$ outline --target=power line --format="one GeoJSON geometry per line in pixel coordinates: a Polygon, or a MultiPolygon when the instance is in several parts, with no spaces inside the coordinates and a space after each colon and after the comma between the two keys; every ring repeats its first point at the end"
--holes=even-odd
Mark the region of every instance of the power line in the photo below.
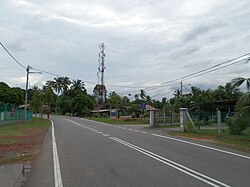
{"type": "MultiPolygon", "coordinates": [[[[250,57],[248,57],[245,56],[250,55],[250,53],[247,53],[245,54],[233,59],[220,63],[196,72],[183,76],[179,78],[174,79],[167,82],[166,82],[156,85],[142,88],[144,89],[142,90],[149,91],[160,88],[172,85],[176,85],[178,83],[174,84],[169,84],[181,80],[184,81],[197,77],[201,76],[205,74],[213,72],[218,70],[221,69],[237,64],[241,62],[246,61],[246,64],[249,60],[250,62],[250,57]],[[244,57],[247,57],[245,58],[237,61],[234,61],[241,58],[244,57]],[[229,63],[231,64],[228,64],[229,63]]],[[[127,91],[130,92],[136,92],[141,90],[134,90],[132,91],[127,91]]]]}
{"type": "MultiPolygon", "coordinates": [[[[240,56],[224,62],[220,63],[204,69],[193,73],[189,74],[185,76],[183,76],[179,78],[166,82],[162,83],[162,85],[167,83],[180,80],[188,77],[194,75],[201,73],[214,68],[222,65],[225,64],[229,63],[241,58],[246,56],[249,55],[250,55],[250,53],[246,53],[246,54],[240,56]]],[[[245,59],[243,60],[247,60],[250,58],[248,57],[249,58],[245,59]]],[[[226,65],[225,67],[227,67],[226,65]]]]}
{"type": "Polygon", "coordinates": [[[23,68],[26,69],[26,67],[17,60],[7,49],[0,41],[0,44],[3,48],[15,62],[23,68]]]}
{"type": "Polygon", "coordinates": [[[192,78],[200,76],[214,71],[227,67],[241,62],[244,61],[248,62],[250,59],[250,57],[247,57],[241,60],[235,62],[232,61],[239,59],[248,55],[250,55],[250,53],[245,53],[247,54],[242,55],[239,57],[223,62],[212,66],[187,75],[171,80],[157,85],[146,87],[143,89],[151,89],[163,87],[166,85],[166,86],[170,83],[182,80],[183,81],[188,80],[192,78]],[[218,67],[224,64],[228,64],[226,65],[225,65],[221,67],[218,67]],[[232,64],[230,62],[233,62],[232,64]],[[217,67],[219,68],[216,68],[217,67]],[[208,71],[209,70],[211,71],[208,71]]]}
{"type": "MultiPolygon", "coordinates": [[[[146,87],[136,86],[118,85],[108,84],[106,85],[112,87],[131,88],[135,88],[140,89],[139,92],[142,89],[148,91],[156,89],[167,86],[174,85],[169,83],[171,83],[182,80],[183,81],[188,80],[192,78],[198,77],[208,73],[210,73],[229,66],[239,63],[243,61],[246,61],[246,64],[250,59],[250,57],[246,57],[247,55],[249,56],[250,54],[250,53],[246,53],[246,54],[240,56],[224,62],[220,63],[204,69],[198,71],[169,81],[152,86],[146,87]],[[235,62],[233,61],[245,57],[247,58],[245,58],[243,59],[235,62]],[[234,63],[229,63],[232,62],[234,63]],[[228,65],[223,65],[226,64],[228,65]]],[[[16,63],[23,68],[26,69],[26,67],[17,60],[7,49],[1,42],[0,43],[3,48],[16,63]]],[[[36,68],[32,67],[31,69],[33,69],[53,76],[60,77],[60,75],[59,74],[51,73],[51,72],[36,68]]],[[[97,84],[95,82],[87,81],[83,81],[84,83],[95,84],[97,84]]],[[[132,92],[139,91],[137,90],[133,90],[135,91],[130,91],[132,92]]],[[[75,80],[75,78],[71,78],[69,79],[75,80]]]]}

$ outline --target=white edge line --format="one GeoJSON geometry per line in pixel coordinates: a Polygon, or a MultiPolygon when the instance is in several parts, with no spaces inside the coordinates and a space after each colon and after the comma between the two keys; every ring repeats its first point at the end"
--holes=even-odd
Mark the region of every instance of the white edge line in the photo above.
{"type": "Polygon", "coordinates": [[[55,135],[54,124],[52,120],[50,120],[52,125],[52,144],[53,154],[54,170],[54,177],[55,187],[63,187],[63,184],[61,174],[59,161],[57,148],[56,143],[55,135]]]}
{"type": "Polygon", "coordinates": [[[122,144],[146,155],[152,158],[161,162],[174,168],[189,175],[215,187],[220,187],[220,186],[213,183],[207,180],[206,179],[208,179],[221,185],[226,187],[230,187],[230,186],[217,180],[202,174],[186,167],[182,165],[167,159],[156,154],[139,147],[124,141],[119,139],[115,137],[110,137],[110,139],[111,139],[122,144]],[[173,164],[180,166],[188,170],[205,178],[207,178],[205,179],[204,179],[187,171],[183,170],[183,169],[178,167],[174,165],[173,164]],[[158,158],[154,156],[158,156],[159,158],[158,158]],[[162,158],[164,160],[161,160],[162,158]],[[159,159],[160,157],[161,159],[159,159]],[[170,163],[174,163],[172,164],[170,163]],[[167,161],[164,161],[165,160],[167,161]]]}
{"type": "Polygon", "coordinates": [[[243,155],[235,153],[232,152],[219,149],[208,146],[203,145],[187,141],[175,138],[164,136],[156,134],[151,134],[151,135],[163,138],[172,140],[177,141],[184,143],[193,145],[201,147],[212,150],[228,154],[244,158],[249,159],[250,159],[250,157],[248,156],[243,155]]]}

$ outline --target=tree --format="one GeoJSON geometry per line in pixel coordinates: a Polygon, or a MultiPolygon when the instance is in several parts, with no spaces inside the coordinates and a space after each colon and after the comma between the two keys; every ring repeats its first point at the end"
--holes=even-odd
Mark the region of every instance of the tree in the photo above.
{"type": "Polygon", "coordinates": [[[86,90],[84,82],[81,81],[83,80],[76,79],[78,80],[73,80],[71,87],[72,90],[78,90],[86,92],[86,90]]]}
{"type": "Polygon", "coordinates": [[[0,101],[5,103],[9,103],[17,105],[23,104],[24,102],[24,90],[20,88],[13,88],[9,87],[6,83],[2,82],[0,82],[0,101]]]}
{"type": "Polygon", "coordinates": [[[234,78],[231,82],[232,86],[235,87],[240,87],[245,81],[246,83],[247,92],[249,92],[250,88],[250,78],[249,78],[237,77],[239,78],[234,78]]]}
{"type": "Polygon", "coordinates": [[[110,105],[110,107],[117,108],[118,108],[121,103],[122,99],[121,98],[116,92],[113,92],[109,94],[109,97],[107,101],[110,105]]]}
{"type": "Polygon", "coordinates": [[[64,77],[56,77],[58,78],[54,78],[54,80],[53,87],[55,91],[57,94],[58,95],[62,92],[63,88],[63,83],[64,77]]]}
{"type": "Polygon", "coordinates": [[[88,95],[83,93],[80,93],[78,94],[72,99],[71,104],[72,111],[74,115],[79,116],[87,116],[91,110],[92,110],[94,106],[94,102],[92,98],[88,95]]]}
{"type": "Polygon", "coordinates": [[[48,106],[48,110],[50,111],[51,104],[54,103],[54,94],[52,88],[50,87],[43,86],[44,104],[45,102],[48,106]]]}
{"type": "Polygon", "coordinates": [[[139,94],[142,100],[146,98],[146,92],[142,89],[141,91],[140,89],[140,94],[139,94]]]}
{"type": "Polygon", "coordinates": [[[30,104],[32,109],[35,113],[35,116],[37,112],[41,112],[42,114],[43,110],[42,112],[43,105],[44,97],[42,92],[36,92],[33,96],[31,101],[30,104]]]}
{"type": "Polygon", "coordinates": [[[62,83],[62,87],[63,91],[67,91],[71,83],[70,79],[68,78],[70,77],[63,77],[62,83]]]}
{"type": "Polygon", "coordinates": [[[230,131],[232,134],[236,134],[240,135],[247,127],[248,126],[250,126],[250,95],[249,91],[250,87],[250,78],[244,78],[240,77],[232,80],[231,83],[233,87],[240,87],[246,81],[247,93],[243,94],[240,98],[236,104],[235,111],[237,112],[236,115],[228,120],[228,124],[230,129],[230,131]]]}
{"type": "Polygon", "coordinates": [[[140,95],[136,94],[133,96],[135,97],[135,101],[138,101],[139,100],[139,96],[140,95]]]}

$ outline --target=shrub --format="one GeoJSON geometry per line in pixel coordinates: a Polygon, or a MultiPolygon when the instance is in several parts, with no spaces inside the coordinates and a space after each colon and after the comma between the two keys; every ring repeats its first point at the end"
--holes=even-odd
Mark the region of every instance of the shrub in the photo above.
{"type": "Polygon", "coordinates": [[[209,124],[205,121],[203,120],[202,120],[197,120],[199,121],[194,121],[195,126],[205,126],[209,124]]]}
{"type": "Polygon", "coordinates": [[[232,134],[236,135],[240,135],[247,127],[248,122],[247,121],[243,116],[239,115],[235,116],[237,117],[232,117],[227,120],[227,124],[229,127],[231,135],[232,134]]]}
{"type": "Polygon", "coordinates": [[[191,121],[188,120],[184,122],[184,132],[195,132],[194,126],[193,125],[191,121]]]}

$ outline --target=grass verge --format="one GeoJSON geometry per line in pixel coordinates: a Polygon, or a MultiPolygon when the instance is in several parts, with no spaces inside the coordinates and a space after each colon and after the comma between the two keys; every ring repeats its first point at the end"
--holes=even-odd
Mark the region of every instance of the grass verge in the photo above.
{"type": "Polygon", "coordinates": [[[213,129],[207,130],[209,129],[197,130],[193,133],[183,132],[170,132],[171,135],[186,137],[192,139],[206,141],[210,142],[223,146],[237,150],[246,152],[250,153],[250,127],[248,127],[243,133],[242,135],[231,135],[229,131],[229,129],[224,129],[220,135],[219,136],[218,131],[217,129],[213,129]]]}
{"type": "Polygon", "coordinates": [[[96,121],[110,124],[128,125],[143,124],[149,124],[149,120],[148,119],[142,120],[144,119],[140,120],[142,119],[132,119],[134,118],[128,119],[118,119],[102,118],[85,118],[87,119],[96,121]]]}
{"type": "Polygon", "coordinates": [[[23,161],[32,160],[39,149],[40,145],[42,142],[44,134],[46,133],[50,125],[51,124],[49,120],[45,119],[37,118],[33,118],[32,120],[27,122],[28,123],[19,122],[21,123],[9,124],[1,125],[0,128],[0,165],[10,163],[20,162],[23,161]]]}

